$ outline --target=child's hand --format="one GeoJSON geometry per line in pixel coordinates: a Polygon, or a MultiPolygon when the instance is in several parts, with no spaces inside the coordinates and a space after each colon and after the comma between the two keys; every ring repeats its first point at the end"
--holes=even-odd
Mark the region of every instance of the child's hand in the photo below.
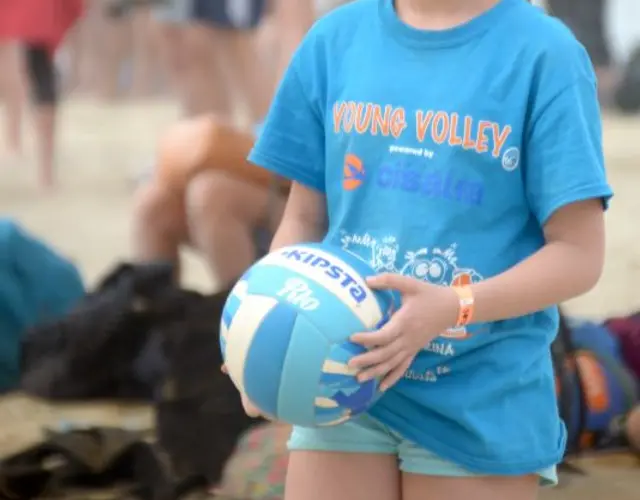
{"type": "MultiPolygon", "coordinates": [[[[260,411],[249,399],[245,394],[241,392],[241,397],[244,410],[247,415],[253,418],[262,417],[264,418],[260,411]]],[[[222,364],[221,369],[222,373],[228,375],[228,370],[226,364],[222,364]]]]}
{"type": "Polygon", "coordinates": [[[427,343],[455,325],[459,311],[459,298],[455,291],[450,288],[431,284],[401,275],[387,273],[366,280],[372,289],[395,289],[402,295],[402,306],[379,331],[358,333],[352,336],[351,340],[366,347],[369,351],[353,358],[348,365],[362,369],[357,378],[364,381],[378,377],[384,377],[379,388],[384,391],[399,381],[411,364],[417,353],[425,347],[427,343]]]}

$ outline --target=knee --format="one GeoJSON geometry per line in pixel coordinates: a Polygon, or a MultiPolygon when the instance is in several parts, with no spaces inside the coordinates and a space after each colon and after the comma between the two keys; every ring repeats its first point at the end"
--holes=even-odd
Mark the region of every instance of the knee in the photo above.
{"type": "Polygon", "coordinates": [[[151,233],[161,235],[177,233],[182,229],[184,217],[183,212],[183,202],[177,194],[158,182],[152,182],[139,188],[135,195],[133,213],[135,230],[147,234],[151,233]]]}
{"type": "Polygon", "coordinates": [[[222,134],[223,124],[219,118],[208,115],[181,121],[173,125],[164,135],[160,141],[158,153],[158,174],[161,179],[171,185],[183,186],[203,168],[207,165],[211,151],[215,150],[222,134]]]}

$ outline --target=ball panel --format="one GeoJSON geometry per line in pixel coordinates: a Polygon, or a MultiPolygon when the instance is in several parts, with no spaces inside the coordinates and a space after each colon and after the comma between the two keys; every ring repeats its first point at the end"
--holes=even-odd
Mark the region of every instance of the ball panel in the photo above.
{"type": "Polygon", "coordinates": [[[221,322],[220,329],[219,342],[222,354],[224,360],[224,358],[226,354],[226,342],[228,334],[228,329],[226,325],[222,320],[221,322]]]}
{"type": "Polygon", "coordinates": [[[366,284],[363,278],[350,266],[340,259],[318,246],[312,245],[294,245],[296,246],[282,248],[266,256],[256,264],[257,268],[264,266],[273,266],[283,269],[288,269],[311,281],[321,285],[337,299],[348,307],[368,329],[374,327],[382,318],[386,311],[381,308],[379,300],[366,284]]]}
{"type": "MultiPolygon", "coordinates": [[[[340,259],[354,270],[356,274],[364,279],[378,274],[368,263],[355,255],[339,247],[331,247],[331,253],[340,259]]],[[[374,296],[378,302],[380,309],[386,317],[381,321],[385,322],[394,310],[397,310],[400,306],[401,300],[400,296],[397,292],[390,290],[371,290],[374,296]]],[[[327,243],[313,243],[306,245],[311,248],[328,249],[327,243]]]]}
{"type": "Polygon", "coordinates": [[[338,390],[333,395],[333,400],[337,402],[340,407],[348,410],[350,415],[353,416],[363,413],[373,402],[377,397],[378,393],[376,380],[370,380],[355,387],[349,387],[345,386],[338,390]]]}
{"type": "Polygon", "coordinates": [[[238,281],[229,294],[225,303],[222,314],[222,320],[224,325],[228,328],[233,320],[233,318],[237,312],[242,301],[247,296],[248,282],[244,277],[239,281],[238,281]]]}
{"type": "Polygon", "coordinates": [[[278,300],[289,304],[310,320],[315,326],[317,330],[323,333],[330,343],[343,342],[345,337],[367,329],[349,306],[335,297],[332,293],[316,282],[305,277],[301,277],[293,271],[274,266],[267,265],[265,266],[258,266],[253,270],[249,290],[249,295],[266,295],[273,296],[278,295],[278,300]],[[340,327],[336,328],[338,322],[340,327]]]}
{"type": "Polygon", "coordinates": [[[240,391],[244,392],[244,368],[247,353],[253,341],[254,337],[266,315],[278,304],[277,300],[271,297],[249,295],[242,301],[228,329],[226,340],[225,363],[231,378],[240,391]]]}
{"type": "Polygon", "coordinates": [[[323,370],[326,373],[338,373],[355,375],[355,371],[348,368],[347,364],[353,357],[362,354],[366,351],[366,348],[361,345],[348,341],[340,344],[336,344],[332,346],[323,370]],[[344,371],[345,368],[347,372],[344,371]]]}
{"type": "Polygon", "coordinates": [[[278,403],[278,409],[277,416],[284,421],[298,425],[311,427],[316,424],[314,403],[321,373],[321,368],[330,350],[326,340],[309,319],[302,315],[298,315],[293,326],[287,354],[283,365],[278,403]]]}
{"type": "Polygon", "coordinates": [[[297,310],[286,303],[279,303],[266,314],[256,331],[245,358],[244,371],[244,385],[246,393],[250,400],[262,410],[271,415],[277,415],[278,396],[284,362],[286,356],[297,315],[297,310]]]}
{"type": "Polygon", "coordinates": [[[330,426],[339,424],[345,422],[351,418],[351,415],[347,409],[341,408],[334,402],[335,406],[330,405],[321,398],[316,398],[316,411],[315,426],[330,426]]]}
{"type": "Polygon", "coordinates": [[[356,377],[357,371],[348,367],[348,362],[352,357],[365,351],[363,347],[349,342],[332,346],[324,364],[318,392],[319,397],[316,401],[316,415],[318,422],[324,425],[332,425],[330,421],[338,421],[344,417],[352,417],[365,411],[379,397],[378,380],[373,380],[360,384],[356,377]],[[320,397],[325,404],[319,406],[317,401],[320,397]],[[331,401],[335,405],[327,405],[326,401],[331,401]]]}

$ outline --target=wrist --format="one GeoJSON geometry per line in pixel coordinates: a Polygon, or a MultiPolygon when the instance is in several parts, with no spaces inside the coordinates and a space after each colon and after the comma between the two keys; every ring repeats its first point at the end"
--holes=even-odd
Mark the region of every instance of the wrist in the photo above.
{"type": "Polygon", "coordinates": [[[457,325],[460,314],[460,298],[453,287],[445,286],[441,286],[443,299],[443,307],[444,315],[447,320],[447,328],[453,328],[457,325]]]}
{"type": "Polygon", "coordinates": [[[465,285],[463,286],[455,286],[451,287],[452,292],[454,293],[457,299],[457,314],[454,326],[456,328],[461,328],[467,326],[473,320],[475,305],[475,299],[472,287],[471,286],[465,285]]]}

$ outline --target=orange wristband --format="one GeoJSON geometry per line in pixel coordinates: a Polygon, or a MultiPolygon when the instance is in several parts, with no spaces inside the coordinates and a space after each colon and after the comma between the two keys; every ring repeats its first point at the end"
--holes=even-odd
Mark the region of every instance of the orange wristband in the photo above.
{"type": "Polygon", "coordinates": [[[454,286],[453,288],[459,298],[459,309],[458,318],[456,324],[456,328],[462,327],[468,325],[472,320],[474,309],[474,297],[470,286],[454,286]]]}

